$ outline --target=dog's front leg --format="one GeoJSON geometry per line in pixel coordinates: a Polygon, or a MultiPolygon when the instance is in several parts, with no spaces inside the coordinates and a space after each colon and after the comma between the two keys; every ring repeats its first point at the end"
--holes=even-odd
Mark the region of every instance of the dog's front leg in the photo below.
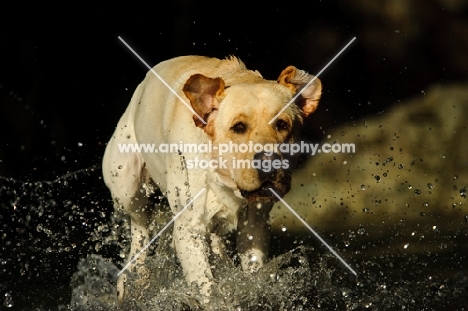
{"type": "Polygon", "coordinates": [[[207,235],[206,227],[203,222],[202,216],[193,211],[201,204],[194,204],[193,210],[185,210],[174,223],[173,235],[174,245],[178,259],[179,259],[187,282],[190,285],[195,282],[199,287],[202,294],[209,297],[213,279],[208,258],[208,244],[206,239],[207,235]]]}
{"type": "Polygon", "coordinates": [[[244,271],[255,272],[263,266],[268,256],[268,253],[270,241],[270,236],[269,213],[273,205],[273,200],[251,200],[240,212],[239,217],[237,237],[237,248],[241,261],[241,265],[244,271]]]}
{"type": "MultiPolygon", "coordinates": [[[[143,224],[135,220],[136,218],[132,216],[131,223],[131,243],[130,252],[127,256],[127,262],[128,264],[131,260],[135,260],[128,268],[129,271],[134,270],[134,268],[138,266],[143,267],[146,256],[145,252],[140,253],[140,251],[148,242],[148,230],[145,224],[143,224]]],[[[122,302],[125,289],[125,284],[127,280],[127,271],[123,271],[123,273],[119,277],[117,281],[117,288],[118,298],[120,302],[122,302]]]]}

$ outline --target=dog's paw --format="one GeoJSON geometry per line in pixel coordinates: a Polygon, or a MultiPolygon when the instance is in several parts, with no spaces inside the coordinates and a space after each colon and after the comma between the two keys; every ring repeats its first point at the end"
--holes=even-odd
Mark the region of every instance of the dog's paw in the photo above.
{"type": "Polygon", "coordinates": [[[123,273],[118,277],[117,282],[117,294],[119,303],[121,303],[123,302],[124,290],[125,284],[127,280],[127,275],[124,273],[123,273]]]}
{"type": "Polygon", "coordinates": [[[244,254],[240,254],[240,258],[241,264],[243,271],[251,273],[257,272],[258,270],[264,266],[264,257],[265,257],[264,253],[260,250],[253,248],[246,253],[244,254]]]}
{"type": "Polygon", "coordinates": [[[201,282],[203,283],[198,283],[199,292],[201,295],[201,297],[199,297],[199,301],[204,305],[209,305],[211,295],[212,295],[215,284],[213,281],[205,280],[207,281],[201,282]]]}
{"type": "Polygon", "coordinates": [[[132,271],[125,271],[118,277],[117,282],[117,288],[118,302],[123,303],[124,295],[126,300],[127,299],[141,298],[150,285],[150,270],[142,265],[138,265],[140,266],[133,267],[132,271]]]}

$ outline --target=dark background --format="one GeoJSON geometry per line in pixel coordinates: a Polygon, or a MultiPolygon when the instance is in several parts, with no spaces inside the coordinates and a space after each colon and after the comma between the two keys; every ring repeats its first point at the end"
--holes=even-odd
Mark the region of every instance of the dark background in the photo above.
{"type": "Polygon", "coordinates": [[[324,94],[319,111],[312,118],[306,135],[319,140],[331,128],[344,122],[383,112],[391,105],[410,96],[421,96],[425,88],[434,83],[451,83],[468,78],[468,8],[464,1],[449,0],[415,1],[322,1],[309,1],[302,3],[245,2],[239,1],[200,2],[183,0],[171,2],[116,2],[109,4],[76,2],[61,6],[42,4],[17,4],[3,11],[0,37],[0,176],[32,180],[53,178],[58,175],[99,163],[106,143],[137,85],[148,70],[117,38],[122,37],[152,66],[163,60],[181,55],[194,54],[223,57],[233,54],[241,58],[249,68],[259,70],[267,79],[276,79],[282,69],[291,64],[314,75],[347,43],[356,35],[357,39],[321,76],[324,86],[324,94]]]}
{"type": "Polygon", "coordinates": [[[287,65],[294,65],[315,75],[354,37],[358,39],[320,76],[325,90],[318,111],[311,116],[305,135],[319,141],[333,128],[345,122],[361,124],[363,119],[385,113],[388,108],[410,97],[421,96],[431,84],[448,84],[468,81],[468,3],[464,0],[321,1],[291,2],[218,1],[210,2],[180,0],[171,2],[143,1],[100,3],[69,2],[61,4],[34,4],[17,2],[0,10],[0,310],[10,294],[18,310],[41,306],[52,307],[69,303],[70,280],[79,258],[91,252],[115,254],[115,249],[97,250],[90,237],[112,212],[110,196],[101,180],[99,166],[105,147],[134,90],[148,70],[119,40],[120,35],[152,66],[171,57],[194,54],[218,57],[237,55],[251,69],[260,71],[264,77],[274,80],[287,65]]]}

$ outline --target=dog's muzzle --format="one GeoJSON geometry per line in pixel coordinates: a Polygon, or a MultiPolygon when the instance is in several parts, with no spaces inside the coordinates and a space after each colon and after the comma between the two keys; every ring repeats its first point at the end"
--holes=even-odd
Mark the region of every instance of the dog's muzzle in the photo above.
{"type": "MultiPolygon", "coordinates": [[[[260,187],[252,191],[241,190],[241,195],[249,201],[258,200],[260,199],[274,202],[278,201],[277,197],[271,192],[269,188],[273,189],[279,196],[283,197],[290,190],[291,182],[291,173],[290,169],[283,169],[285,168],[276,169],[269,165],[263,166],[257,168],[257,171],[259,179],[262,183],[260,187]]],[[[280,155],[273,153],[271,155],[263,153],[258,153],[254,155],[254,159],[262,162],[265,161],[271,164],[273,161],[277,160],[281,161],[282,159],[280,155]]]]}
{"type": "Polygon", "coordinates": [[[277,154],[276,153],[272,153],[271,155],[266,154],[262,152],[263,153],[258,153],[254,155],[254,160],[258,161],[262,163],[261,168],[259,167],[257,168],[257,172],[259,176],[259,180],[263,181],[266,180],[271,179],[276,174],[277,170],[270,164],[274,161],[281,161],[281,157],[277,154]],[[267,165],[263,165],[263,163],[270,163],[267,165]]]}

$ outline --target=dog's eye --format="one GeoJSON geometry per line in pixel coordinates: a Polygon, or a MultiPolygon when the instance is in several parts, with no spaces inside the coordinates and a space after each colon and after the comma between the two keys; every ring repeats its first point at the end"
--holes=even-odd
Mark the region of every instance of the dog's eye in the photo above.
{"type": "Polygon", "coordinates": [[[241,122],[238,122],[232,126],[231,129],[234,133],[236,133],[240,134],[245,132],[246,131],[246,127],[245,123],[241,122]]]}
{"type": "Polygon", "coordinates": [[[277,121],[276,124],[277,129],[281,131],[284,130],[288,130],[289,128],[289,123],[285,121],[280,119],[280,120],[277,121]]]}

